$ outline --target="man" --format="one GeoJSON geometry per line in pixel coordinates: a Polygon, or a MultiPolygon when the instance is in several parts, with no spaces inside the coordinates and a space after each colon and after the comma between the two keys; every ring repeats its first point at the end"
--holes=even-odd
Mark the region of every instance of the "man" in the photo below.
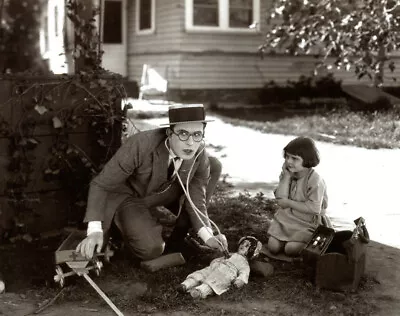
{"type": "Polygon", "coordinates": [[[169,108],[169,123],[166,127],[137,133],[129,138],[109,161],[98,176],[94,178],[90,185],[86,215],[84,221],[88,223],[87,236],[75,249],[87,258],[92,258],[94,251],[100,252],[106,236],[113,222],[121,233],[128,248],[134,255],[143,260],[149,260],[161,256],[166,248],[173,251],[184,240],[191,226],[207,247],[223,251],[227,249],[227,242],[223,233],[214,236],[207,213],[207,204],[212,195],[221,172],[221,166],[218,160],[207,155],[203,138],[206,124],[204,107],[200,105],[176,105],[169,108]],[[164,234],[171,224],[171,217],[173,229],[171,234],[164,234]],[[167,214],[167,225],[161,220],[167,214]],[[172,176],[167,175],[170,168],[172,176]]]}

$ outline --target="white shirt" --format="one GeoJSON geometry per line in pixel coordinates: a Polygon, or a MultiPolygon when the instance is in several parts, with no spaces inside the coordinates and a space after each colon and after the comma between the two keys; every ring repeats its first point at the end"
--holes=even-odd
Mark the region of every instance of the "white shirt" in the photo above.
{"type": "Polygon", "coordinates": [[[178,158],[175,162],[174,167],[175,169],[173,173],[173,175],[177,173],[182,165],[183,159],[178,157],[172,152],[170,152],[168,164],[169,167],[171,163],[174,163],[173,160],[174,158],[178,158]]]}

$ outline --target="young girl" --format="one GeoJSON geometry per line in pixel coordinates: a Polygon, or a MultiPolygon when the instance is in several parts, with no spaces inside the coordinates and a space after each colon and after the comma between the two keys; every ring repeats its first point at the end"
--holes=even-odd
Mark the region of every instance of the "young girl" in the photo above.
{"type": "Polygon", "coordinates": [[[327,206],[327,195],[325,182],[321,177],[313,168],[319,164],[320,160],[318,151],[313,140],[307,137],[298,137],[287,144],[283,150],[285,159],[280,177],[279,184],[275,192],[276,202],[280,207],[274,217],[268,231],[269,238],[268,243],[268,248],[270,252],[275,254],[282,251],[289,256],[295,256],[299,255],[311,238],[314,231],[323,220],[327,206]]]}

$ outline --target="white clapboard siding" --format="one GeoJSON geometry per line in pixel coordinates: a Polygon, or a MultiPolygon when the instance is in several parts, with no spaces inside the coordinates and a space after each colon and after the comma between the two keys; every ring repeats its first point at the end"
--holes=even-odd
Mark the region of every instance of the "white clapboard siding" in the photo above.
{"type": "MultiPolygon", "coordinates": [[[[310,56],[289,56],[281,54],[272,56],[266,56],[262,60],[257,53],[258,47],[263,43],[263,36],[268,27],[265,18],[270,9],[271,0],[261,0],[261,19],[260,24],[261,32],[243,34],[198,32],[185,32],[185,0],[156,1],[156,22],[154,34],[140,35],[136,34],[135,23],[135,0],[131,0],[128,8],[129,12],[128,27],[129,40],[128,49],[128,73],[130,79],[139,81],[142,73],[143,64],[148,64],[167,80],[169,89],[246,89],[261,88],[268,82],[272,80],[280,84],[284,84],[289,80],[298,80],[300,75],[312,75],[316,60],[310,56]]],[[[337,79],[342,79],[344,84],[370,83],[367,78],[358,81],[352,70],[348,72],[334,69],[333,72],[337,79]]],[[[400,79],[400,62],[394,75],[400,79]]],[[[385,83],[394,83],[389,78],[385,83]]]]}

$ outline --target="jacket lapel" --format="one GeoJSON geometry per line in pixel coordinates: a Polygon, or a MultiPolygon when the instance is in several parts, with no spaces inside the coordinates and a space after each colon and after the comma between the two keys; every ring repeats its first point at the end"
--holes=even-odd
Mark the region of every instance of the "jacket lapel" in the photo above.
{"type": "Polygon", "coordinates": [[[163,140],[152,154],[152,173],[149,184],[146,191],[146,195],[147,195],[157,190],[161,185],[167,181],[167,174],[169,154],[165,146],[163,140]]]}
{"type": "Polygon", "coordinates": [[[189,174],[190,169],[191,170],[190,174],[190,178],[189,181],[190,181],[194,174],[199,162],[198,160],[194,163],[193,168],[192,165],[194,160],[194,156],[192,159],[183,161],[178,173],[184,185],[186,186],[186,182],[189,174]]]}

